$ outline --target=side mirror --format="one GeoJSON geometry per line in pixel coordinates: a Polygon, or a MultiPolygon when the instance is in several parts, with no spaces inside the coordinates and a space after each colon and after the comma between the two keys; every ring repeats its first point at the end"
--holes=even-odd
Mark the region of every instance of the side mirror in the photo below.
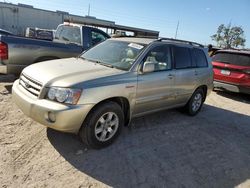
{"type": "Polygon", "coordinates": [[[142,72],[145,73],[147,73],[154,72],[155,68],[155,63],[153,62],[148,61],[144,62],[144,63],[142,72]]]}

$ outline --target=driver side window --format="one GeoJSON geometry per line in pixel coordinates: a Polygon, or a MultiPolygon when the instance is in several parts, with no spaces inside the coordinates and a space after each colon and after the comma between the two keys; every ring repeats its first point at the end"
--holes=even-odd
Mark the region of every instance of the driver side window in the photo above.
{"type": "Polygon", "coordinates": [[[154,47],[153,47],[147,54],[144,59],[143,63],[153,63],[154,65],[154,72],[168,70],[172,69],[171,68],[171,54],[170,49],[168,45],[162,45],[154,47]]]}

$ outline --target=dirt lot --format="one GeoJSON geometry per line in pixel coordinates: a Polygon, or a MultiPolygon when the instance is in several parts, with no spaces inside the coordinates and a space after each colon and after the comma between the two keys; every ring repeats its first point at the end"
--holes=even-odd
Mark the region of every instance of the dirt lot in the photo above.
{"type": "Polygon", "coordinates": [[[0,186],[5,187],[125,187],[189,187],[195,188],[206,187],[250,187],[250,97],[246,95],[217,93],[213,92],[208,98],[200,114],[195,117],[190,117],[175,110],[166,111],[133,120],[131,128],[125,128],[117,141],[110,147],[100,150],[86,150],[84,145],[79,140],[77,136],[58,132],[48,129],[24,116],[11,100],[11,89],[13,77],[0,75],[0,186]]]}

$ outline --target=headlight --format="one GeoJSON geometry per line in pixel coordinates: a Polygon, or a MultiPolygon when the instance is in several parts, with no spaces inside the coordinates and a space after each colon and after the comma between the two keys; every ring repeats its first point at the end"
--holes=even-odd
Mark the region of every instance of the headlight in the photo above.
{"type": "Polygon", "coordinates": [[[51,87],[48,92],[47,94],[47,98],[54,101],[61,102],[59,103],[75,104],[77,103],[81,95],[82,91],[81,89],[62,88],[55,87],[51,87]]]}

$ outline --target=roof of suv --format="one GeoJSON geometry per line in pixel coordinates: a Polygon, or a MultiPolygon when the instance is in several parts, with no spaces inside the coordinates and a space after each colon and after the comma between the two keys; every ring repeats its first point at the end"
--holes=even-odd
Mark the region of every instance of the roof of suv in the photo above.
{"type": "Polygon", "coordinates": [[[224,53],[228,53],[241,54],[250,55],[250,51],[245,50],[241,50],[227,49],[223,49],[225,50],[220,50],[216,51],[215,55],[216,54],[221,52],[224,53]]]}
{"type": "Polygon", "coordinates": [[[116,38],[112,38],[112,40],[116,40],[120,41],[131,42],[135,43],[146,44],[146,45],[152,42],[157,40],[158,39],[146,38],[130,37],[120,37],[116,38]]]}
{"type": "Polygon", "coordinates": [[[155,41],[164,42],[175,43],[180,44],[193,45],[191,46],[201,47],[203,48],[204,46],[198,43],[189,41],[182,40],[169,38],[158,38],[160,39],[155,38],[137,37],[119,37],[117,38],[112,38],[112,40],[115,40],[128,42],[144,44],[146,45],[150,43],[155,41]]]}

